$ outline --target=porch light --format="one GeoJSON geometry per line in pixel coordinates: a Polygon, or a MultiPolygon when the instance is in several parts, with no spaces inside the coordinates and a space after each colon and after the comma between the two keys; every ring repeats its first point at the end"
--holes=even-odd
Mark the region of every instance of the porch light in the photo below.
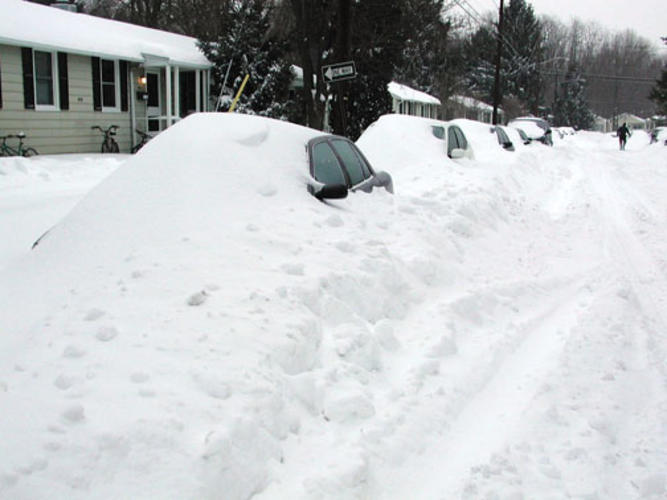
{"type": "Polygon", "coordinates": [[[147,84],[147,77],[145,76],[139,76],[137,80],[138,86],[143,87],[145,87],[147,84]]]}

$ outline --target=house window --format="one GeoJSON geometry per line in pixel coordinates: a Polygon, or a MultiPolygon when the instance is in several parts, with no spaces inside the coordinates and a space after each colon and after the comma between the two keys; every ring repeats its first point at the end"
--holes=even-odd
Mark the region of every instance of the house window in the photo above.
{"type": "Polygon", "coordinates": [[[35,105],[36,109],[57,109],[55,96],[57,91],[57,66],[55,63],[55,53],[33,50],[33,64],[35,92],[35,105]]]}
{"type": "Polygon", "coordinates": [[[120,111],[119,101],[120,103],[119,69],[118,60],[103,59],[99,58],[99,73],[100,77],[99,84],[99,89],[101,100],[101,105],[102,111],[120,111]]]}

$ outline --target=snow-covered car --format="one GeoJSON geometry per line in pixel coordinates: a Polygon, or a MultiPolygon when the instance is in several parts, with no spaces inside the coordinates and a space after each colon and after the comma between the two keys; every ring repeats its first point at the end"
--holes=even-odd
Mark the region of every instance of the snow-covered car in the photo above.
{"type": "Polygon", "coordinates": [[[466,158],[470,159],[474,158],[472,147],[463,130],[458,124],[450,122],[443,122],[432,126],[432,131],[434,136],[445,141],[445,149],[449,158],[454,159],[466,158]]]}
{"type": "Polygon", "coordinates": [[[513,142],[510,138],[504,127],[498,125],[492,128],[492,133],[495,132],[498,142],[505,150],[510,151],[515,151],[515,147],[513,142]]]}
{"type": "Polygon", "coordinates": [[[508,129],[517,133],[519,136],[524,145],[528,145],[532,142],[530,138],[521,128],[514,127],[508,125],[508,129]]]}
{"type": "Polygon", "coordinates": [[[490,162],[497,163],[503,157],[498,155],[505,151],[514,151],[514,146],[511,140],[503,129],[498,126],[491,125],[486,122],[460,118],[445,122],[452,126],[456,126],[461,130],[465,137],[469,148],[475,152],[474,159],[484,162],[490,162]]]}
{"type": "Polygon", "coordinates": [[[370,192],[376,187],[382,187],[393,193],[393,183],[390,175],[383,171],[376,173],[368,161],[354,143],[343,137],[331,135],[319,135],[308,141],[307,145],[311,180],[308,184],[308,189],[315,197],[321,199],[346,197],[348,190],[370,192]]]}
{"type": "Polygon", "coordinates": [[[473,150],[463,130],[453,122],[446,122],[434,119],[398,114],[390,114],[382,116],[368,127],[356,142],[360,149],[374,163],[385,163],[390,161],[393,166],[414,164],[422,159],[428,162],[439,156],[444,160],[474,159],[473,150]]]}
{"type": "Polygon", "coordinates": [[[552,132],[550,124],[545,120],[541,118],[529,116],[524,117],[519,117],[512,120],[507,125],[521,130],[533,141],[538,141],[547,145],[553,145],[552,132]]]}

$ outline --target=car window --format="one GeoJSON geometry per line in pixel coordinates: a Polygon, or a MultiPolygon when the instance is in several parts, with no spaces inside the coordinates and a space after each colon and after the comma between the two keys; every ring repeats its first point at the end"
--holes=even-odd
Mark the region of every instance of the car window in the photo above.
{"type": "Polygon", "coordinates": [[[319,142],[312,147],[312,170],[313,176],[317,181],[327,185],[334,184],[347,184],[346,180],[337,158],[333,151],[327,142],[319,142]]]}
{"type": "Polygon", "coordinates": [[[448,155],[451,155],[452,150],[459,147],[458,143],[458,139],[455,132],[455,127],[449,127],[448,130],[448,138],[447,151],[448,155]]]}
{"type": "Polygon", "coordinates": [[[370,171],[363,160],[360,157],[349,142],[337,139],[331,141],[332,146],[342,161],[344,167],[348,174],[352,186],[358,184],[371,176],[370,171]]]}
{"type": "Polygon", "coordinates": [[[454,126],[452,128],[458,140],[458,145],[457,147],[461,149],[467,149],[467,141],[464,134],[463,133],[460,128],[454,126]]]}
{"type": "Polygon", "coordinates": [[[432,132],[435,137],[439,139],[444,139],[445,137],[445,128],[442,126],[432,126],[432,132]]]}
{"type": "Polygon", "coordinates": [[[500,128],[501,127],[496,127],[497,137],[498,135],[498,140],[501,145],[511,142],[505,131],[500,128]]]}

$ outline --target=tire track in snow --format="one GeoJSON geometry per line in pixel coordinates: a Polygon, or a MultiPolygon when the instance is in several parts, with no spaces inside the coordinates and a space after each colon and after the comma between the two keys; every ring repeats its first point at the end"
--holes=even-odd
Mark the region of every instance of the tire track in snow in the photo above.
{"type": "Polygon", "coordinates": [[[513,345],[509,352],[502,353],[502,346],[497,349],[491,362],[477,368],[483,375],[480,385],[466,388],[455,414],[440,437],[434,436],[435,442],[420,456],[404,467],[410,477],[398,475],[381,479],[381,489],[386,498],[455,498],[460,496],[470,469],[490,459],[490,450],[499,450],[520,426],[522,414],[553,369],[573,327],[577,324],[580,308],[587,302],[588,290],[581,281],[575,281],[560,289],[546,302],[550,305],[534,315],[515,319],[524,323],[512,339],[513,345]]]}

